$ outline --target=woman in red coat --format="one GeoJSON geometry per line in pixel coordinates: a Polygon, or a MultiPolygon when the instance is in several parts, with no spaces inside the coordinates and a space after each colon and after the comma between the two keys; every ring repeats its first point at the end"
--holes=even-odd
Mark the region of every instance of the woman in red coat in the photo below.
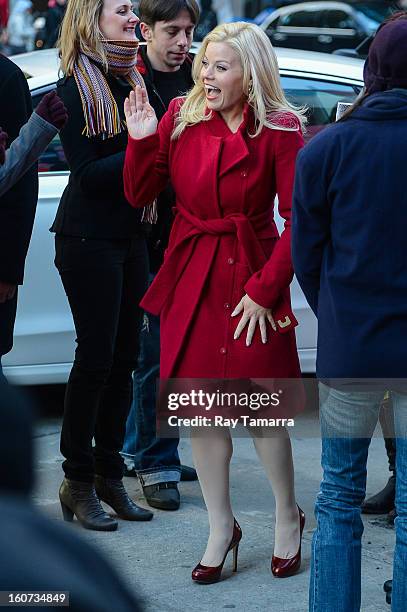
{"type": "MultiPolygon", "coordinates": [[[[159,125],[144,90],[138,87],[124,104],[129,136],[124,172],[126,198],[135,207],[150,204],[170,179],[177,196],[176,215],[164,264],[142,302],[143,309],[161,316],[161,378],[242,379],[296,378],[300,376],[289,290],[293,274],[290,251],[290,221],[292,190],[296,155],[302,144],[303,112],[289,105],[281,88],[276,57],[267,36],[254,24],[232,23],[219,26],[205,38],[194,63],[194,87],[186,98],[174,100],[159,125]],[[285,228],[280,238],[273,219],[275,194],[279,197],[279,213],[285,220],[285,228]]],[[[232,453],[230,431],[219,428],[214,435],[202,428],[192,436],[193,454],[209,515],[210,535],[204,556],[192,575],[194,580],[206,583],[218,581],[227,551],[237,551],[242,532],[233,517],[229,496],[229,464],[232,453]]],[[[275,576],[285,576],[294,573],[300,566],[300,544],[304,518],[295,501],[291,446],[287,430],[282,426],[271,435],[257,429],[251,430],[257,451],[266,468],[276,499],[276,529],[272,568],[275,576]]]]}

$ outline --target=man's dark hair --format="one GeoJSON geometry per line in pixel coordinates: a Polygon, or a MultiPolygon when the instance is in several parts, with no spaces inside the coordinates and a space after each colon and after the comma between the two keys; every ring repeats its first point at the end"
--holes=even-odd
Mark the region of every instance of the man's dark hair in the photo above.
{"type": "Polygon", "coordinates": [[[196,0],[140,0],[138,14],[141,21],[147,24],[151,27],[154,27],[155,23],[159,21],[163,21],[167,22],[176,19],[181,11],[185,10],[189,12],[192,21],[195,25],[199,22],[200,14],[200,9],[196,0]]]}

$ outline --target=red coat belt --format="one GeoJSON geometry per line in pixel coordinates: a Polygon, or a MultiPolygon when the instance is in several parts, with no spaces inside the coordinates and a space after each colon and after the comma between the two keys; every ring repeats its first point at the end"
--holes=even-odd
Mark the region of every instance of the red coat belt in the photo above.
{"type": "MultiPolygon", "coordinates": [[[[276,227],[270,216],[270,211],[249,217],[242,213],[233,213],[223,218],[203,219],[197,217],[178,204],[175,211],[181,219],[176,221],[185,225],[185,229],[179,241],[167,251],[164,262],[151,286],[141,302],[142,307],[153,314],[159,315],[181,277],[185,268],[190,262],[197,240],[203,235],[211,235],[220,239],[221,235],[235,234],[242,249],[252,275],[266,263],[266,257],[259,241],[260,239],[275,238],[279,236],[276,227]]],[[[213,240],[206,255],[208,260],[212,261],[215,256],[218,240],[213,240]]],[[[201,276],[192,290],[199,295],[207,276],[201,276]]],[[[207,274],[209,273],[210,267],[208,267],[207,274]]]]}

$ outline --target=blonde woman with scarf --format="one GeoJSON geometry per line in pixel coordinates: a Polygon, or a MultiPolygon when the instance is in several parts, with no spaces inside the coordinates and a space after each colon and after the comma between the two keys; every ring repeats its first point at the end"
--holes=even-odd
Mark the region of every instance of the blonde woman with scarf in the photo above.
{"type": "Polygon", "coordinates": [[[56,264],[71,308],[77,336],[75,358],[66,389],[64,416],[61,437],[61,451],[65,459],[63,466],[65,477],[59,493],[64,519],[71,521],[75,515],[84,528],[107,531],[117,530],[118,522],[103,510],[99,500],[106,502],[120,518],[127,520],[150,520],[153,514],[132,502],[122,485],[123,461],[120,455],[132,393],[132,371],[136,368],[141,314],[138,304],[147,286],[147,252],[141,224],[141,213],[131,208],[125,198],[122,176],[127,137],[123,111],[124,100],[142,79],[136,69],[138,41],[134,32],[138,19],[133,12],[130,0],[70,0],[62,25],[59,45],[63,78],[58,84],[58,92],[68,110],[69,120],[60,136],[71,173],[51,229],[56,235],[56,264]]]}

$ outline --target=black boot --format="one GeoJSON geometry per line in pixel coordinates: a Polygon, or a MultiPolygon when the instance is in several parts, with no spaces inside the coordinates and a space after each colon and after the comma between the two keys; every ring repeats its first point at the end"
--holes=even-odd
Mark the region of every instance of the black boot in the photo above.
{"type": "Polygon", "coordinates": [[[180,505],[180,496],[177,485],[177,482],[162,482],[151,485],[145,485],[142,483],[143,492],[147,501],[150,506],[163,510],[167,510],[174,511],[179,509],[180,505]]]}
{"type": "Polygon", "coordinates": [[[71,522],[75,514],[80,523],[87,529],[105,531],[115,531],[118,526],[117,521],[111,517],[104,511],[96,494],[94,484],[91,483],[69,480],[65,478],[62,483],[59,492],[59,497],[63,514],[64,520],[71,522]]]}
{"type": "Polygon", "coordinates": [[[369,514],[384,514],[389,512],[395,507],[395,496],[396,476],[392,475],[389,479],[384,489],[364,502],[361,507],[362,513],[369,514]]]}
{"type": "Polygon", "coordinates": [[[195,469],[195,468],[189,466],[183,465],[181,465],[181,473],[180,480],[184,482],[185,481],[193,481],[197,480],[197,473],[195,469]]]}
{"type": "Polygon", "coordinates": [[[109,479],[96,474],[95,483],[96,492],[99,498],[113,508],[119,517],[126,520],[135,521],[147,521],[153,519],[153,513],[145,509],[140,507],[131,500],[124,487],[122,480],[109,479]]]}

